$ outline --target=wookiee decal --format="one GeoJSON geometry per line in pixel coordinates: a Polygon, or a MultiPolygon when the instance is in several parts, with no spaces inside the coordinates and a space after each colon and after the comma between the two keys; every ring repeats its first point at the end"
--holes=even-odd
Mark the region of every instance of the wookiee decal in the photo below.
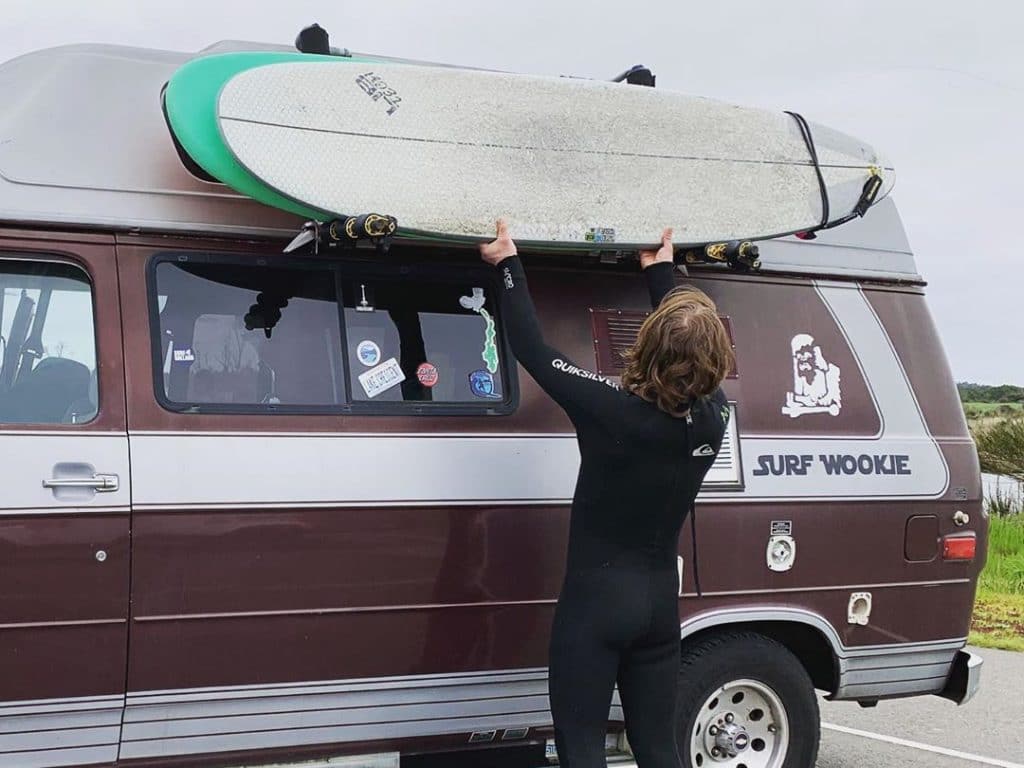
{"type": "Polygon", "coordinates": [[[791,342],[792,361],[794,381],[793,390],[786,393],[786,402],[782,409],[782,413],[794,418],[807,414],[826,413],[835,416],[841,412],[840,367],[827,361],[811,334],[801,333],[794,336],[791,342]]]}

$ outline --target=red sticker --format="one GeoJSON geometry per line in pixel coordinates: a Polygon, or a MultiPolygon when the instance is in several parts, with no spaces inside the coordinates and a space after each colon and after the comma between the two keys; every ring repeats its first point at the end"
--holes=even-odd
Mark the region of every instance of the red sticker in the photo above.
{"type": "Polygon", "coordinates": [[[417,378],[421,385],[428,387],[432,387],[438,382],[438,372],[436,367],[432,364],[428,362],[424,362],[419,365],[416,372],[417,378]]]}

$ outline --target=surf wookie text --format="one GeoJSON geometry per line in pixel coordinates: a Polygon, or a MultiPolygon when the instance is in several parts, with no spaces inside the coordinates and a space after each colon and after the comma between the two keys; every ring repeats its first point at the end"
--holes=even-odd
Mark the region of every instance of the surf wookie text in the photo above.
{"type": "Polygon", "coordinates": [[[358,75],[355,79],[356,84],[375,101],[382,100],[388,105],[387,115],[391,116],[397,111],[402,100],[394,88],[390,87],[385,80],[373,72],[369,72],[358,75]]]}

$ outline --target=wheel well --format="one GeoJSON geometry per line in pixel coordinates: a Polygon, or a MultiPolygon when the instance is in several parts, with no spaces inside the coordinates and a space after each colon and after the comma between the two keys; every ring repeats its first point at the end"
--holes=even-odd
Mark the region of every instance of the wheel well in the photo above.
{"type": "Polygon", "coordinates": [[[838,686],[838,671],[835,655],[830,644],[824,635],[812,626],[798,622],[784,621],[754,621],[723,624],[701,630],[684,638],[682,642],[684,648],[692,643],[698,642],[716,634],[738,631],[756,632],[781,644],[793,653],[803,665],[816,688],[833,694],[838,686]]]}

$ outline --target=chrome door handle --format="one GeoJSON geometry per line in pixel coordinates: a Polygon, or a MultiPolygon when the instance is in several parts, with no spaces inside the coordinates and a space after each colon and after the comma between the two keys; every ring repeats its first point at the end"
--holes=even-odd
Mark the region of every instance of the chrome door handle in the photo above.
{"type": "Polygon", "coordinates": [[[79,488],[92,489],[98,492],[113,492],[119,490],[119,479],[117,475],[107,474],[97,474],[90,478],[71,478],[49,479],[42,481],[43,487],[52,489],[63,488],[79,488]]]}

